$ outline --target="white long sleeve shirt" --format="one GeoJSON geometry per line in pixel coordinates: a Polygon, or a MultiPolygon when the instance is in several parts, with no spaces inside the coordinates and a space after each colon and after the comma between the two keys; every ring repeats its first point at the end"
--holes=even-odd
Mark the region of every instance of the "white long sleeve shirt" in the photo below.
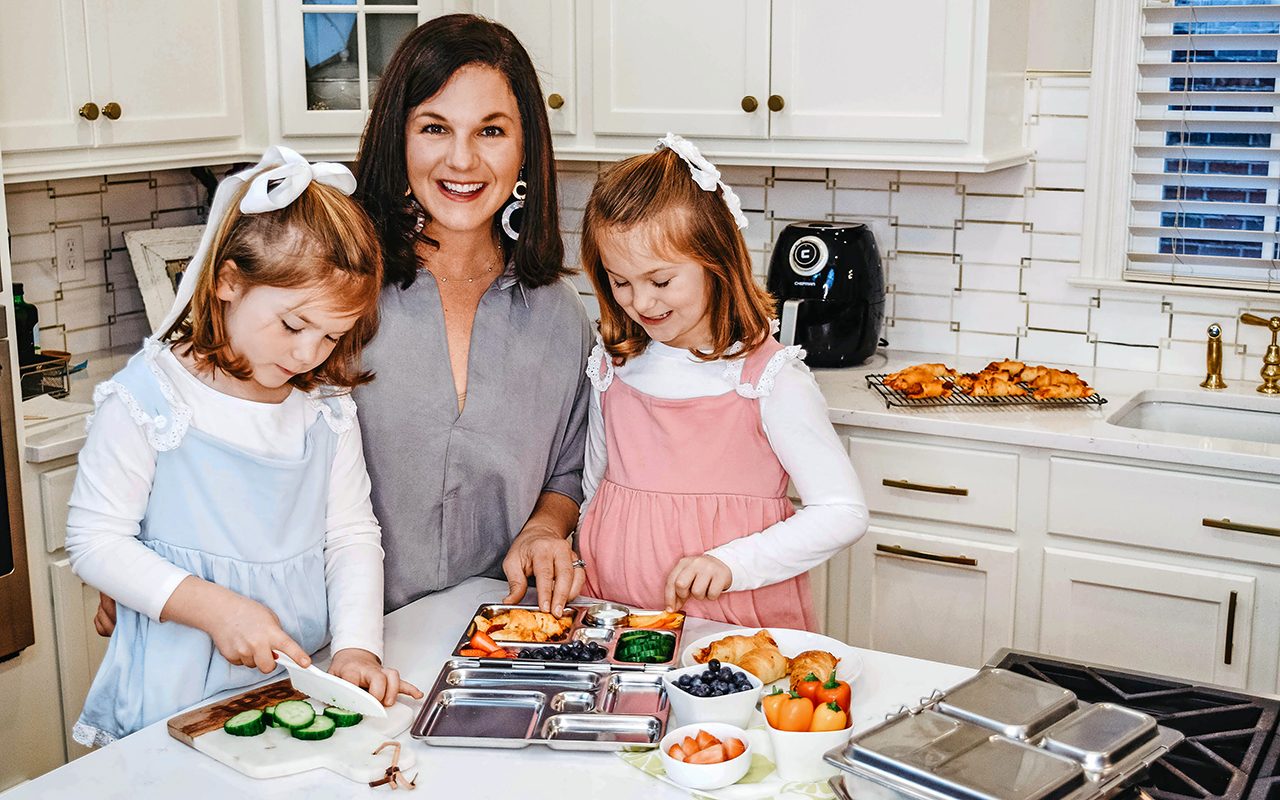
{"type": "MultiPolygon", "coordinates": [[[[72,569],[81,579],[123,604],[157,620],[176,587],[190,574],[145,546],[138,538],[155,474],[157,452],[118,394],[108,395],[100,404],[79,457],[79,473],[70,499],[66,543],[72,569]]],[[[324,558],[332,653],[352,646],[367,650],[381,658],[383,642],[382,602],[383,586],[381,532],[370,502],[370,482],[365,466],[358,420],[339,437],[332,466],[326,510],[324,558]]],[[[223,394],[195,378],[166,347],[157,355],[157,363],[180,400],[192,409],[191,425],[206,434],[267,458],[298,459],[304,452],[306,431],[320,412],[305,394],[296,390],[279,404],[257,402],[223,394]]]]}
{"type": "MultiPolygon", "coordinates": [[[[744,531],[741,537],[707,552],[728,565],[733,574],[731,591],[750,590],[777,583],[814,568],[857,541],[866,531],[869,519],[865,498],[851,462],[829,420],[827,405],[809,369],[801,360],[778,355],[786,361],[775,377],[772,391],[759,400],[762,426],[771,447],[794,484],[803,506],[796,514],[761,531],[744,531]]],[[[614,368],[614,377],[642,393],[671,400],[720,395],[737,390],[732,374],[726,372],[726,361],[699,361],[687,351],[652,341],[643,353],[614,368]]],[[[592,393],[584,474],[584,514],[605,472],[608,458],[599,389],[592,393]]],[[[590,358],[598,365],[603,350],[598,346],[590,358]]]]}

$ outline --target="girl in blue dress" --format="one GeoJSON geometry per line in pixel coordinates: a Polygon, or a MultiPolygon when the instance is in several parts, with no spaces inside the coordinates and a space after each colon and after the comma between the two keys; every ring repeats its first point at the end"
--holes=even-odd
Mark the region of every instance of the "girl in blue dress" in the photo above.
{"type": "Polygon", "coordinates": [[[168,316],[119,373],[99,386],[69,510],[67,547],[75,574],[117,602],[104,601],[104,613],[114,609],[114,631],[73,733],[86,746],[103,745],[224,691],[256,683],[276,668],[274,649],[304,665],[328,642],[334,652],[330,672],[367,689],[387,706],[401,693],[420,698],[421,693],[381,663],[383,574],[379,527],[374,516],[351,388],[373,377],[359,368],[359,353],[375,332],[381,262],[376,234],[359,207],[348,198],[356,181],[342,165],[307,162],[291,150],[273,147],[256,167],[228,178],[217,190],[206,229],[168,316]]]}

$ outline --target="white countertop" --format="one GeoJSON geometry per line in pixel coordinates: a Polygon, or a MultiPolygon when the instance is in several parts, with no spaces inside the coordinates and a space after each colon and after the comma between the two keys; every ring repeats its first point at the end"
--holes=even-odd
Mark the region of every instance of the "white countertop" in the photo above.
{"type": "MultiPolygon", "coordinates": [[[[261,798],[347,798],[366,795],[370,790],[324,769],[271,780],[253,780],[171,738],[163,721],[1,795],[6,800],[30,800],[50,798],[119,798],[123,800],[261,798]]],[[[688,794],[641,773],[611,753],[566,752],[535,745],[516,750],[427,746],[405,734],[400,737],[417,756],[418,793],[407,798],[494,798],[498,800],[563,800],[567,798],[658,799],[688,800],[688,794]]],[[[478,577],[451,589],[425,598],[386,616],[386,658],[423,691],[429,689],[477,605],[499,601],[506,592],[506,583],[478,577]]],[[[854,729],[863,730],[903,704],[914,704],[937,688],[951,686],[972,674],[972,669],[860,649],[865,669],[853,686],[854,729]]],[[[685,642],[730,627],[722,624],[689,618],[684,635],[685,642]]]]}

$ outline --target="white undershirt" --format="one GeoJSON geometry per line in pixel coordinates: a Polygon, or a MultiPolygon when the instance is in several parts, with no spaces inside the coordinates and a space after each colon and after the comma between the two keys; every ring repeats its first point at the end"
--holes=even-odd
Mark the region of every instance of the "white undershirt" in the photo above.
{"type": "MultiPolygon", "coordinates": [[[[138,538],[155,473],[157,452],[118,394],[110,394],[99,406],[79,458],[79,469],[69,505],[66,545],[72,569],[81,579],[123,604],[156,620],[176,587],[189,573],[143,545],[138,538]]],[[[339,435],[329,483],[324,551],[325,575],[333,652],[354,646],[381,656],[383,641],[383,585],[381,532],[370,503],[370,483],[363,454],[358,419],[349,430],[339,435]]],[[[263,403],[230,396],[202,383],[183,366],[167,347],[157,355],[156,363],[172,385],[179,400],[192,408],[191,425],[204,433],[263,457],[297,460],[304,454],[306,431],[320,412],[304,393],[294,389],[282,403],[263,403]]]]}
{"type": "MultiPolygon", "coordinates": [[[[732,569],[732,591],[750,590],[780,582],[816,567],[859,539],[867,529],[868,515],[865,499],[853,466],[829,420],[827,404],[807,366],[800,359],[786,358],[770,393],[759,400],[762,425],[770,445],[795,487],[804,506],[792,517],[760,531],[743,531],[741,538],[707,551],[732,569]]],[[[721,395],[736,389],[735,380],[726,373],[726,361],[698,361],[686,350],[651,342],[643,353],[614,370],[614,378],[641,392],[662,398],[681,399],[721,395]]],[[[584,473],[584,514],[605,472],[608,454],[598,388],[592,392],[584,473]]]]}

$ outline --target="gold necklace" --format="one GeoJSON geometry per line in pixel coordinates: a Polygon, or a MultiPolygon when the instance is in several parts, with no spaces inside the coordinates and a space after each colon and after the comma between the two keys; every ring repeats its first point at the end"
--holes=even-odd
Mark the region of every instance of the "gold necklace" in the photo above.
{"type": "MultiPolygon", "coordinates": [[[[465,283],[473,283],[478,278],[493,272],[495,267],[500,260],[500,256],[492,261],[485,269],[484,271],[465,279],[465,283]]],[[[442,283],[447,283],[451,280],[441,274],[433,272],[431,273],[442,283]]],[[[458,282],[462,279],[454,279],[454,282],[458,282]]]]}

